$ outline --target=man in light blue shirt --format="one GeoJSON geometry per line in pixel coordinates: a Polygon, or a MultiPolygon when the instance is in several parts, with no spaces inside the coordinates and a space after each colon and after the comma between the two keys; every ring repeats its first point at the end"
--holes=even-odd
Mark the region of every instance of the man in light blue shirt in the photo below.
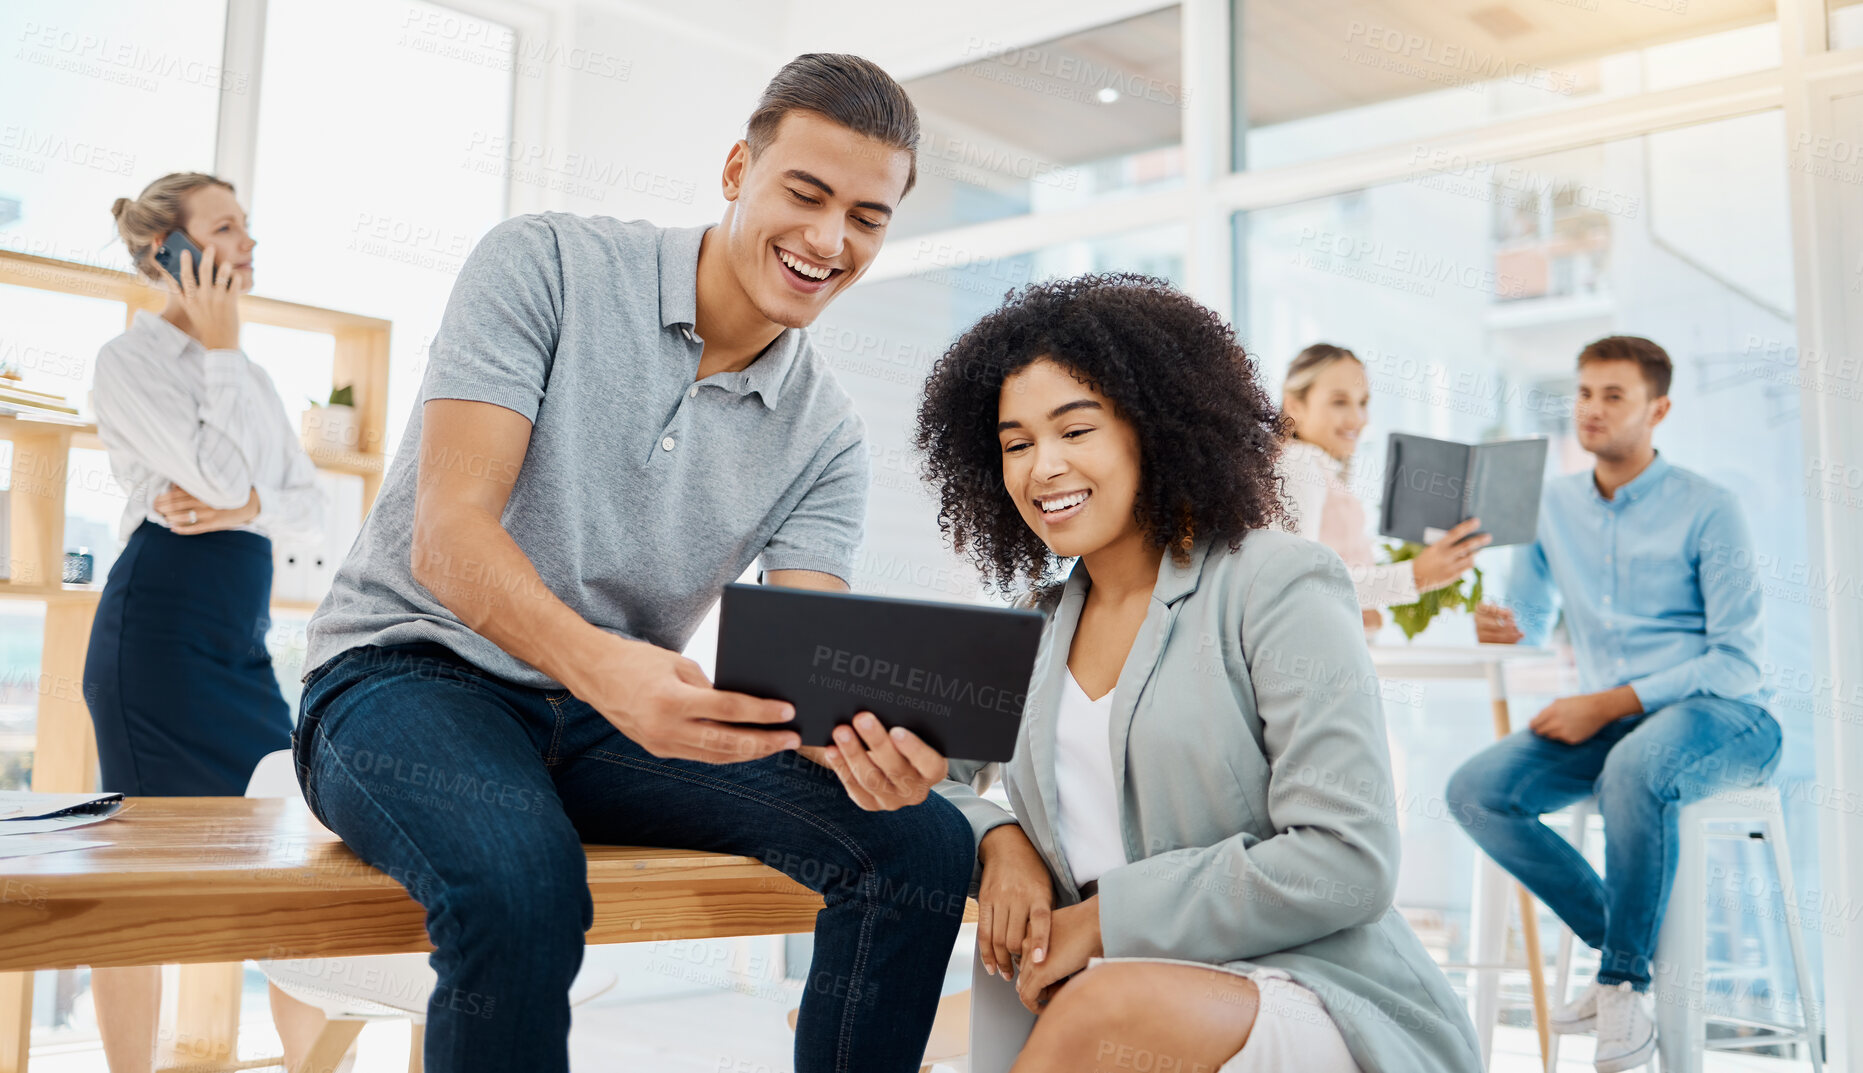
{"type": "Polygon", "coordinates": [[[1676,865],[1676,816],[1681,806],[1727,788],[1762,784],[1778,764],[1782,733],[1767,709],[1760,667],[1761,601],[1747,526],[1732,492],[1657,455],[1652,432],[1669,412],[1670,358],[1657,343],[1614,335],[1582,350],[1574,418],[1580,444],[1597,459],[1594,470],[1553,480],[1543,492],[1537,540],[1517,552],[1505,607],[1482,605],[1476,616],[1482,642],[1542,642],[1562,606],[1584,692],[1555,700],[1521,730],[1474,756],[1451,777],[1448,793],[1453,813],[1476,842],[1602,955],[1597,979],[1577,1000],[1553,1013],[1553,1031],[1597,1033],[1596,1068],[1602,1073],[1641,1067],[1655,1050],[1655,1031],[1639,995],[1650,987],[1651,961],[1676,865]],[[1595,794],[1606,828],[1606,870],[1603,878],[1539,817],[1595,794]]]}

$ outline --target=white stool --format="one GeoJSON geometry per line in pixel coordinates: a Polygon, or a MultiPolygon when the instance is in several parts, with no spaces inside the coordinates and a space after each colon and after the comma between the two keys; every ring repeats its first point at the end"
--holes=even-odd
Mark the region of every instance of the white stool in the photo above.
{"type": "MultiPolygon", "coordinates": [[[[1652,973],[1660,1063],[1663,1073],[1701,1073],[1704,1050],[1734,1050],[1792,1042],[1805,1042],[1814,1073],[1822,1073],[1821,1044],[1813,985],[1806,962],[1780,794],[1773,786],[1727,791],[1682,807],[1678,821],[1678,863],[1669,901],[1664,913],[1652,973]],[[1706,1019],[1697,988],[1705,979],[1707,875],[1706,840],[1711,837],[1763,840],[1768,845],[1779,884],[1805,1027],[1741,1020],[1742,1025],[1771,1030],[1769,1035],[1709,1042],[1705,1037],[1706,1019]],[[1737,832],[1708,830],[1714,824],[1741,824],[1737,832]]],[[[1569,809],[1568,841],[1583,855],[1596,800],[1588,798],[1569,809]]],[[[1565,1004],[1574,935],[1569,928],[1562,928],[1553,987],[1553,1002],[1565,1004]]],[[[1560,1036],[1553,1036],[1548,1069],[1557,1067],[1560,1036]]]]}
{"type": "MultiPolygon", "coordinates": [[[[336,1069],[367,1021],[392,1019],[412,1020],[408,1070],[417,1073],[424,1067],[422,1045],[427,1004],[437,984],[437,975],[422,952],[349,957],[258,960],[257,964],[271,984],[293,999],[319,1009],[327,1019],[298,1068],[313,1073],[336,1069]]],[[[308,810],[296,778],[292,751],[282,750],[264,756],[256,766],[245,796],[252,798],[284,798],[306,813],[302,818],[310,831],[330,833],[308,810]]],[[[614,971],[584,966],[570,986],[569,1004],[576,1007],[610,990],[618,982],[614,971]]]]}

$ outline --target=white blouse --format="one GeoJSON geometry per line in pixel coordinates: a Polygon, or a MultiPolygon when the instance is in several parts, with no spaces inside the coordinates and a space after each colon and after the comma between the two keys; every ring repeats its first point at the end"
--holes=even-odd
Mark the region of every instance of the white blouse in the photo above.
{"type": "Polygon", "coordinates": [[[128,331],[105,344],[99,355],[91,397],[101,438],[108,451],[113,474],[128,496],[118,535],[126,540],[145,519],[167,527],[167,520],[152,506],[156,497],[176,485],[212,507],[225,510],[243,506],[256,488],[261,512],[240,529],[268,536],[314,536],[322,525],[323,505],[314,467],[290,425],[270,376],[237,349],[209,349],[155,312],[138,311],[128,331]]]}
{"type": "Polygon", "coordinates": [[[1055,776],[1058,802],[1057,837],[1077,885],[1093,881],[1108,871],[1127,864],[1112,759],[1110,720],[1114,694],[1111,690],[1096,701],[1086,695],[1069,670],[1057,716],[1055,776]]]}

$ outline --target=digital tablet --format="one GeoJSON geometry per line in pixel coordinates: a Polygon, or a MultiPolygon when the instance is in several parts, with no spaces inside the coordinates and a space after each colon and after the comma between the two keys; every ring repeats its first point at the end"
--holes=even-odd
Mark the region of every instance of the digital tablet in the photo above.
{"type": "Polygon", "coordinates": [[[732,583],[723,590],[714,686],[793,704],[803,745],[832,745],[832,730],[863,710],[872,711],[887,726],[905,726],[948,758],[1004,762],[1012,757],[1043,626],[1044,616],[1034,611],[732,583]]]}

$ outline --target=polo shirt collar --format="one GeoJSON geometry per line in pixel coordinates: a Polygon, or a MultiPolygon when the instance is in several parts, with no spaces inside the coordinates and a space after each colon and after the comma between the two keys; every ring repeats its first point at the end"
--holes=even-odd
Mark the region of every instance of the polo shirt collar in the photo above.
{"type": "Polygon", "coordinates": [[[711,225],[697,227],[663,229],[660,234],[659,279],[663,327],[694,327],[696,322],[696,289],[699,249],[704,235],[711,225]]]}
{"type": "Polygon", "coordinates": [[[1658,451],[1648,466],[1632,480],[1619,487],[1611,499],[1606,500],[1598,490],[1594,473],[1591,490],[1597,500],[1608,505],[1635,502],[1655,489],[1672,467],[1658,451]]]}
{"type": "Polygon", "coordinates": [[[781,388],[800,351],[804,334],[800,329],[787,328],[771,342],[764,352],[743,371],[747,391],[757,393],[767,409],[775,410],[781,388]]]}
{"type": "MultiPolygon", "coordinates": [[[[714,224],[699,227],[663,229],[660,236],[659,267],[660,299],[663,327],[693,329],[696,324],[696,292],[698,259],[703,236],[714,224]]],[[[752,363],[738,374],[741,393],[756,393],[767,409],[775,410],[781,390],[801,348],[805,333],[801,329],[785,328],[752,363]]]]}

